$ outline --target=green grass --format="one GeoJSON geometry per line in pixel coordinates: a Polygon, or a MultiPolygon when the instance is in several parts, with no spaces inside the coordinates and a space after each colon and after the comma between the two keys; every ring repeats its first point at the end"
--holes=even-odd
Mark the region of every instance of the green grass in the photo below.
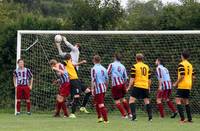
{"type": "Polygon", "coordinates": [[[136,122],[132,122],[128,120],[121,119],[119,115],[113,114],[109,114],[109,119],[110,123],[105,125],[106,124],[100,123],[96,123],[96,115],[92,114],[87,115],[83,114],[78,115],[78,119],[60,118],[53,118],[51,114],[33,114],[32,116],[28,116],[25,114],[20,115],[22,116],[15,116],[12,114],[0,113],[0,131],[200,131],[200,120],[199,116],[194,118],[194,123],[191,124],[187,123],[181,126],[178,122],[178,118],[174,119],[166,118],[162,120],[158,117],[154,117],[153,122],[148,122],[146,117],[141,115],[138,116],[138,121],[136,122]]]}

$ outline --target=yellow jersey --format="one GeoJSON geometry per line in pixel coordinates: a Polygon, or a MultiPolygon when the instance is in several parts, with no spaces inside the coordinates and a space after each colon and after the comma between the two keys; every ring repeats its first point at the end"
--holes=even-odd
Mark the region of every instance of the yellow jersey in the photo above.
{"type": "Polygon", "coordinates": [[[142,62],[138,62],[138,63],[133,65],[131,69],[131,77],[134,78],[134,87],[142,88],[147,89],[149,89],[149,80],[151,77],[151,72],[149,66],[147,65],[142,62]]]}
{"type": "Polygon", "coordinates": [[[183,60],[180,64],[179,62],[178,69],[178,79],[182,76],[184,76],[183,80],[178,83],[178,89],[187,89],[191,90],[192,86],[192,82],[193,76],[194,73],[192,64],[188,61],[187,60],[183,60]]]}
{"type": "Polygon", "coordinates": [[[64,64],[66,69],[69,75],[71,81],[72,80],[78,79],[78,75],[76,70],[73,64],[72,65],[72,61],[70,60],[66,61],[65,59],[64,64]]]}

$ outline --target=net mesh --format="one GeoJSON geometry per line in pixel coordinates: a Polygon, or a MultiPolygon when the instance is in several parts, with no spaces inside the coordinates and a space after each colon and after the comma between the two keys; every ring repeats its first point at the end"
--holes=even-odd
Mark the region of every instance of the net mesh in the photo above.
{"type": "MultiPolygon", "coordinates": [[[[194,67],[197,75],[197,81],[199,78],[200,68],[197,67],[200,65],[199,57],[200,59],[200,34],[182,34],[170,35],[166,34],[162,35],[144,34],[134,34],[136,35],[130,34],[122,35],[118,34],[114,35],[105,35],[69,34],[61,34],[66,37],[69,42],[73,44],[77,43],[81,43],[82,49],[80,55],[80,60],[85,59],[89,62],[79,68],[79,77],[84,81],[86,85],[90,85],[90,71],[93,65],[92,62],[92,58],[94,54],[99,54],[102,59],[102,65],[107,68],[109,64],[113,61],[113,56],[112,58],[114,52],[119,52],[123,55],[122,62],[127,69],[129,75],[132,64],[136,63],[134,57],[136,53],[143,53],[145,56],[145,63],[148,64],[153,72],[152,79],[151,95],[151,99],[153,106],[153,111],[157,112],[155,101],[156,92],[157,90],[158,84],[155,73],[155,59],[160,56],[164,59],[165,65],[169,70],[171,77],[172,81],[175,81],[177,77],[177,66],[180,61],[180,55],[183,50],[188,49],[191,54],[190,60],[194,67]]],[[[55,97],[58,91],[58,87],[52,85],[52,80],[55,80],[55,75],[52,71],[48,63],[49,59],[55,58],[61,62],[56,46],[54,43],[54,38],[55,34],[22,34],[21,45],[22,46],[21,57],[25,59],[26,65],[28,67],[33,71],[34,76],[34,80],[33,89],[31,93],[32,111],[50,111],[54,110],[55,97]]],[[[199,99],[200,87],[199,89],[200,82],[196,81],[191,92],[191,105],[193,113],[200,113],[200,103],[199,99]]],[[[110,85],[106,95],[106,105],[110,111],[115,110],[114,102],[111,96],[110,85]]],[[[138,108],[144,110],[143,101],[139,100],[137,103],[138,108]]],[[[93,110],[92,97],[87,105],[87,108],[93,110]]],[[[70,51],[62,42],[62,49],[66,52],[70,52],[70,51]]],[[[175,95],[175,89],[173,89],[173,98],[175,95]]],[[[126,97],[129,98],[129,92],[126,97]]]]}

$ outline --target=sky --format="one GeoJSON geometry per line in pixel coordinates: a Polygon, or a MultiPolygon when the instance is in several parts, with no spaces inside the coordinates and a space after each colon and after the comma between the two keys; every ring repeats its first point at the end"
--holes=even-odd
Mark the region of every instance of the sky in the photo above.
{"type": "MultiPolygon", "coordinates": [[[[179,3],[179,0],[162,0],[163,3],[166,4],[169,2],[179,3]]],[[[128,1],[129,0],[121,0],[121,5],[124,7],[126,7],[126,5],[128,1]]],[[[148,0],[140,0],[143,1],[150,1],[148,0]]]]}

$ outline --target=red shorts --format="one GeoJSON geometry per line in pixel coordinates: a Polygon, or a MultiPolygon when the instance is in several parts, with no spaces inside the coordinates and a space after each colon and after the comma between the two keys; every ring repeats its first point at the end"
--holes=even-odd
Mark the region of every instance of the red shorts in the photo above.
{"type": "Polygon", "coordinates": [[[105,93],[101,93],[99,94],[95,94],[94,99],[96,104],[103,104],[104,103],[105,93]]]}
{"type": "Polygon", "coordinates": [[[30,99],[30,90],[29,86],[19,85],[17,87],[17,93],[16,91],[17,99],[30,99]]]}
{"type": "Polygon", "coordinates": [[[167,90],[157,91],[157,98],[168,99],[169,99],[172,93],[172,90],[170,89],[167,90]]]}
{"type": "Polygon", "coordinates": [[[66,97],[68,97],[70,93],[70,83],[68,82],[66,82],[62,84],[61,85],[59,89],[59,95],[66,97]]]}
{"type": "Polygon", "coordinates": [[[118,85],[120,86],[116,86],[112,87],[112,96],[114,100],[118,100],[124,97],[126,93],[126,86],[124,85],[118,85]]]}

